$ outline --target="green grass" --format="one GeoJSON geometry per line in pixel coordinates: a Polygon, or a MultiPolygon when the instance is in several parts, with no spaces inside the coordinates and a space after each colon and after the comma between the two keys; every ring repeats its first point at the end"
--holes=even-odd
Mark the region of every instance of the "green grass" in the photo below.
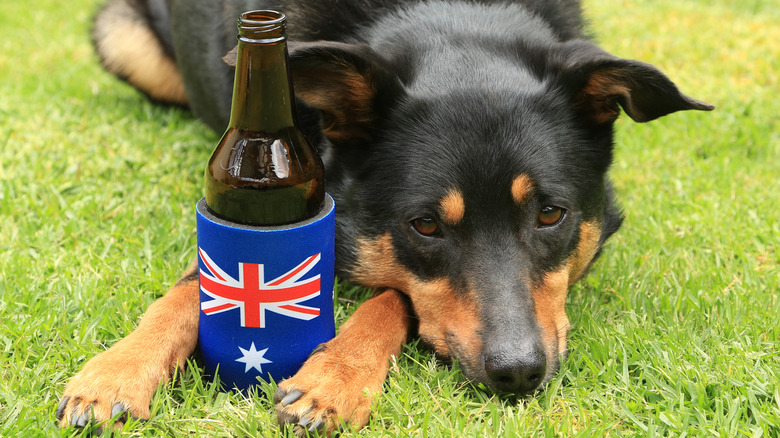
{"type": "MultiPolygon", "coordinates": [[[[394,367],[364,436],[723,436],[780,436],[780,304],[778,300],[780,229],[780,99],[780,13],[774,0],[589,0],[588,15],[602,45],[617,55],[651,62],[664,70],[689,94],[718,105],[716,112],[677,114],[643,126],[620,119],[613,177],[628,218],[588,277],[572,289],[567,307],[573,324],[570,355],[544,393],[523,401],[499,399],[464,382],[458,368],[443,367],[422,347],[412,343],[394,367]]],[[[218,137],[185,111],[157,107],[100,69],[88,40],[89,21],[97,0],[41,1],[4,0],[0,12],[0,398],[0,436],[71,436],[76,430],[57,430],[53,414],[64,385],[85,361],[131,331],[145,308],[177,278],[195,252],[193,203],[201,196],[202,169],[218,137]]],[[[123,431],[130,436],[185,436],[270,435],[275,428],[268,386],[248,398],[219,392],[192,365],[177,381],[156,391],[150,422],[130,422],[123,431]]],[[[357,303],[366,298],[365,291],[341,286],[339,295],[357,303]]],[[[337,316],[340,323],[354,310],[355,303],[340,301],[337,316]]]]}

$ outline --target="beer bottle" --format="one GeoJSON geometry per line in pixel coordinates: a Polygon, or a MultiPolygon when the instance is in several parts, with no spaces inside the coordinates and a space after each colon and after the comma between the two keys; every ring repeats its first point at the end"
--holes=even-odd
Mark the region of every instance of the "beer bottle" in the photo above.
{"type": "Polygon", "coordinates": [[[325,196],[323,166],[319,155],[305,139],[296,123],[293,88],[289,71],[286,35],[286,17],[282,12],[260,10],[243,13],[237,22],[239,31],[231,112],[229,125],[210,159],[205,174],[205,197],[207,205],[216,216],[229,221],[249,225],[279,225],[292,223],[313,217],[320,211],[325,196]]]}

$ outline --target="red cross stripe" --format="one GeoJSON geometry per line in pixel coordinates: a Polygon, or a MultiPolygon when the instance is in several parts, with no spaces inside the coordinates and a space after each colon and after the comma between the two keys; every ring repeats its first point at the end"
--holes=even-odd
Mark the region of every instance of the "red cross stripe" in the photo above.
{"type": "Polygon", "coordinates": [[[320,309],[299,304],[320,295],[320,274],[300,281],[319,261],[321,257],[319,253],[311,256],[291,270],[268,282],[264,281],[264,265],[255,263],[239,263],[239,278],[235,279],[227,275],[219,266],[214,263],[205,251],[199,248],[199,256],[206,268],[200,270],[200,288],[213,300],[201,303],[201,309],[207,316],[239,308],[241,315],[241,326],[265,328],[264,314],[266,310],[297,319],[310,320],[320,315],[320,309]]]}

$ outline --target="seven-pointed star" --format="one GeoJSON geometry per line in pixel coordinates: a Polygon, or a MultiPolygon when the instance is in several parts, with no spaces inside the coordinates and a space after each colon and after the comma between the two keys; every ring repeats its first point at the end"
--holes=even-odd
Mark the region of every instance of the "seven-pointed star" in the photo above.
{"type": "Polygon", "coordinates": [[[262,364],[273,363],[263,356],[267,352],[268,348],[258,351],[256,349],[253,341],[249,350],[248,351],[240,347],[239,348],[244,356],[235,360],[246,364],[245,369],[245,373],[249,371],[252,368],[256,368],[262,374],[262,364]]]}

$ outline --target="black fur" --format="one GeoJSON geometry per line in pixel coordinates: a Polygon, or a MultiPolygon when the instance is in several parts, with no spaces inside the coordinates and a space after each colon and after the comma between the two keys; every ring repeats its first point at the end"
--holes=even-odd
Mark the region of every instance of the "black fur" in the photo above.
{"type": "MultiPolygon", "coordinates": [[[[195,113],[215,130],[220,131],[226,127],[230,103],[232,70],[218,60],[235,45],[235,21],[240,12],[255,9],[275,9],[284,11],[289,18],[288,33],[291,41],[335,41],[353,43],[364,43],[374,40],[373,47],[399,65],[414,66],[405,62],[408,45],[427,40],[434,44],[438,44],[436,38],[449,38],[438,31],[419,38],[422,28],[409,19],[416,19],[423,22],[425,27],[435,27],[437,22],[445,29],[451,22],[460,22],[469,30],[494,32],[493,25],[503,20],[507,26],[497,38],[505,44],[514,42],[522,45],[525,38],[523,22],[512,21],[512,17],[495,17],[485,20],[481,28],[473,23],[478,16],[462,18],[476,7],[481,11],[502,10],[509,5],[523,5],[525,20],[533,16],[538,26],[530,32],[550,32],[555,40],[562,41],[586,37],[579,2],[556,0],[456,2],[433,2],[430,9],[438,12],[434,15],[415,16],[398,12],[404,9],[418,7],[419,0],[376,0],[360,1],[326,0],[311,1],[303,0],[280,1],[266,0],[245,0],[178,2],[166,1],[167,7],[162,6],[163,0],[148,0],[151,24],[160,38],[166,53],[174,53],[183,73],[187,89],[196,91],[190,94],[191,106],[195,113]],[[451,3],[448,8],[437,3],[451,3]],[[171,18],[166,27],[165,19],[171,18]]],[[[495,41],[487,41],[489,50],[495,41]]]]}

